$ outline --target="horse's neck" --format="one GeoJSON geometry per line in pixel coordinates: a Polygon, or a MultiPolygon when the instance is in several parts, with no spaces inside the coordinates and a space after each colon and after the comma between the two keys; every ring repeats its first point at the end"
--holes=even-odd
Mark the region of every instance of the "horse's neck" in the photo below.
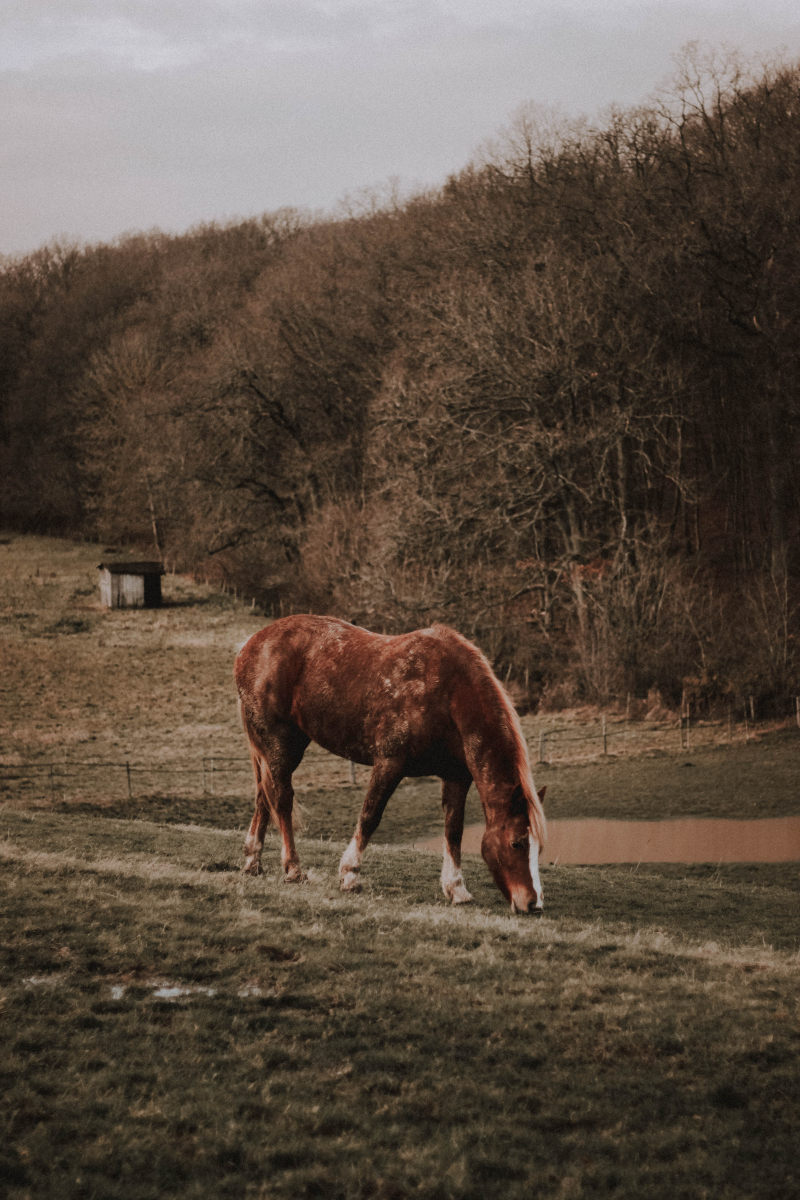
{"type": "Polygon", "coordinates": [[[495,793],[506,793],[520,782],[519,755],[512,715],[504,713],[498,700],[491,694],[474,693],[460,703],[457,719],[462,735],[467,764],[485,808],[491,804],[495,793]]]}

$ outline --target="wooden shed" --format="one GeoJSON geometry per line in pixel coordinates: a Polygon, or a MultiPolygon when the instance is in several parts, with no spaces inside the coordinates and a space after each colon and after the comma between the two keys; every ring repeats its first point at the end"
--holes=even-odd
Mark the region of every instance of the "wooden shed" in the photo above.
{"type": "Polygon", "coordinates": [[[124,608],[159,607],[162,601],[161,578],[164,573],[163,564],[157,561],[118,561],[99,564],[101,601],[107,608],[124,608]]]}

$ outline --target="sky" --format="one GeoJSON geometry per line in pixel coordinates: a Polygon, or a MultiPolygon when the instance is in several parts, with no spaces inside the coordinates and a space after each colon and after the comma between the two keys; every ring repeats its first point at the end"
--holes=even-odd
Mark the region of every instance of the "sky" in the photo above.
{"type": "Polygon", "coordinates": [[[0,0],[0,255],[22,255],[52,241],[94,243],[153,228],[176,234],[206,221],[223,223],[286,207],[331,214],[371,190],[405,195],[444,183],[530,103],[560,110],[566,116],[599,119],[612,103],[625,107],[645,102],[672,78],[681,49],[694,40],[711,50],[730,48],[749,58],[800,60],[800,5],[794,0],[443,0],[0,0]]]}

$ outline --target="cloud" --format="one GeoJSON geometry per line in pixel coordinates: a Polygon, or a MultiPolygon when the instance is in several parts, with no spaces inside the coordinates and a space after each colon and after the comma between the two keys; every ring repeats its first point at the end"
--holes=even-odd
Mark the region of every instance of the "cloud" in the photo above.
{"type": "Polygon", "coordinates": [[[7,0],[0,21],[0,142],[6,197],[0,216],[0,253],[24,251],[60,233],[97,241],[137,228],[180,230],[203,220],[249,215],[285,205],[330,207],[344,194],[397,176],[409,186],[441,184],[528,99],[592,115],[612,101],[625,105],[643,100],[671,72],[671,56],[691,37],[737,45],[745,51],[800,45],[800,19],[784,0],[766,0],[757,7],[706,0],[636,3],[631,0],[437,0],[192,0],[25,0],[7,0]]]}

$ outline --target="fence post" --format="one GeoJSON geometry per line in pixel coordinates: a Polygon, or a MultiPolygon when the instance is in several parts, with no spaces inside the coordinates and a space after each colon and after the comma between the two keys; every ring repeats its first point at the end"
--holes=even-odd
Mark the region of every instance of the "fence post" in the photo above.
{"type": "Polygon", "coordinates": [[[127,781],[128,798],[131,799],[132,797],[132,788],[131,767],[128,760],[125,764],[127,781]]]}
{"type": "Polygon", "coordinates": [[[631,693],[628,691],[626,699],[626,710],[624,736],[624,748],[626,754],[629,748],[629,730],[631,706],[631,693]]]}

